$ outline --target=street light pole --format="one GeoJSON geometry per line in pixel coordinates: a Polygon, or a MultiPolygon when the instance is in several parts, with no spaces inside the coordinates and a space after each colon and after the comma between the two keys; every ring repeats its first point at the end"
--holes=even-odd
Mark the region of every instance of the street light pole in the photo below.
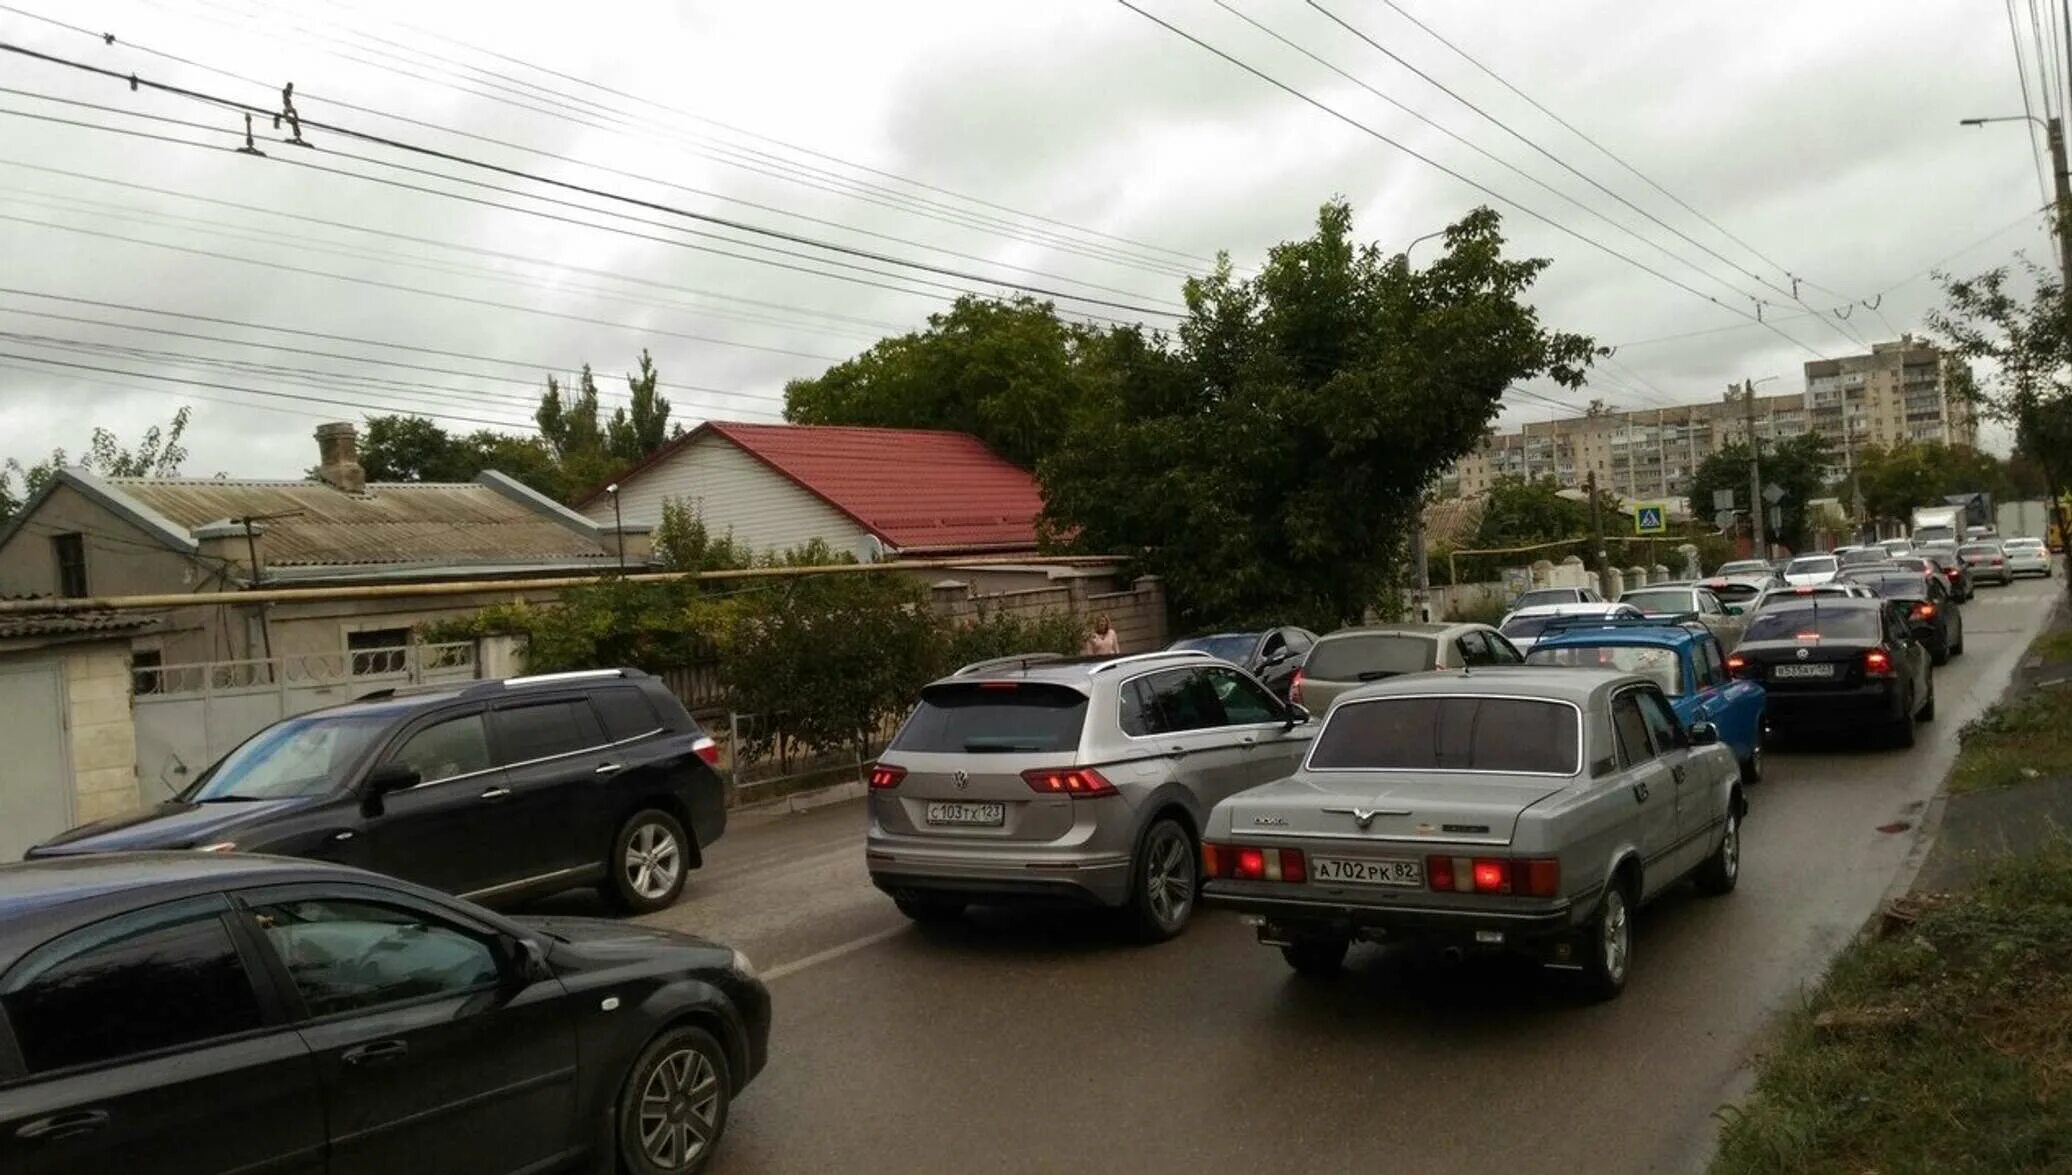
{"type": "Polygon", "coordinates": [[[618,569],[622,577],[626,571],[623,522],[620,509],[619,486],[614,482],[606,487],[606,492],[611,498],[614,511],[614,520],[617,539],[617,551],[618,569]]]}

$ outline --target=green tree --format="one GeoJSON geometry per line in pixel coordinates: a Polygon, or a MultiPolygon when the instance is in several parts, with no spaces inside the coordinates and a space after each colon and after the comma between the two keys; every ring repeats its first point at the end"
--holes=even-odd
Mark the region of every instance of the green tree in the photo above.
{"type": "Polygon", "coordinates": [[[133,447],[125,447],[110,430],[97,427],[91,432],[86,451],[71,459],[64,449],[55,449],[44,459],[27,465],[12,456],[0,465],[0,521],[22,508],[65,466],[69,464],[109,477],[159,477],[176,476],[189,453],[182,443],[191,415],[191,408],[182,405],[165,426],[150,425],[133,447]],[[18,491],[12,487],[18,481],[22,488],[18,491]]]}
{"type": "Polygon", "coordinates": [[[1085,398],[1087,351],[1099,348],[1100,332],[1062,323],[1051,304],[1023,297],[1003,302],[966,295],[947,312],[930,316],[926,330],[883,340],[861,354],[815,377],[793,380],[786,387],[786,418],[797,423],[956,430],[974,435],[1006,459],[1031,468],[1056,447],[1085,398]]]}
{"type": "Polygon", "coordinates": [[[504,473],[545,495],[561,500],[582,487],[571,486],[554,453],[541,438],[513,436],[484,428],[463,436],[449,433],[429,419],[414,416],[392,415],[367,418],[359,457],[370,481],[468,482],[487,469],[504,473]]]}
{"type": "Polygon", "coordinates": [[[708,571],[742,569],[754,565],[752,553],[734,538],[730,529],[724,536],[712,537],[696,508],[680,499],[667,499],[663,504],[660,522],[653,535],[652,546],[655,561],[661,569],[673,571],[708,571]]]}
{"type": "Polygon", "coordinates": [[[614,459],[624,466],[637,463],[668,442],[670,403],[658,393],[658,374],[648,351],[643,349],[639,362],[639,374],[626,376],[631,400],[630,406],[616,409],[606,427],[606,446],[614,459]]]}
{"type": "Polygon", "coordinates": [[[1904,443],[1887,450],[1873,445],[1854,454],[1853,485],[1845,485],[1840,492],[1846,502],[1855,493],[1871,519],[1905,523],[1915,508],[1943,503],[1945,496],[1965,492],[1987,492],[1999,500],[2007,497],[2013,483],[2003,462],[1966,446],[1949,446],[1938,442],[1904,443]]]}
{"type": "MultiPolygon", "coordinates": [[[[1765,445],[1761,459],[1762,482],[1779,486],[1787,495],[1780,504],[1783,527],[1765,529],[1769,539],[1794,551],[1811,547],[1813,527],[1809,511],[1810,502],[1827,494],[1826,470],[1837,457],[1832,443],[1822,434],[1811,432],[1765,445]]],[[[1750,453],[1746,443],[1738,441],[1726,443],[1706,458],[1694,473],[1687,493],[1696,511],[1709,512],[1715,490],[1732,490],[1742,511],[1748,508],[1750,453]]]]}
{"type": "Polygon", "coordinates": [[[2072,485],[2072,337],[2072,310],[2059,277],[2049,269],[2024,259],[2018,271],[2003,266],[1966,279],[1938,273],[1946,306],[1927,315],[1929,324],[1953,351],[1967,359],[1988,361],[1990,379],[1985,383],[1967,380],[1973,401],[1986,415],[2014,426],[2018,446],[2041,464],[2050,500],[2057,503],[2072,485]]]}
{"type": "MultiPolygon", "coordinates": [[[[1491,482],[1474,546],[1487,548],[1531,545],[1590,535],[1590,503],[1583,494],[1566,492],[1552,477],[1529,480],[1513,476],[1500,476],[1491,482]]],[[[1623,519],[1630,521],[1615,495],[1599,490],[1599,510],[1607,533],[1618,533],[1623,519]]]]}
{"type": "Polygon", "coordinates": [[[1275,247],[1257,277],[1239,280],[1227,263],[1184,288],[1189,312],[1174,341],[1126,332],[1103,341],[1086,382],[1099,397],[1072,419],[1066,437],[1037,468],[1046,499],[1044,530],[1052,543],[1076,549],[1131,554],[1147,570],[1164,575],[1180,621],[1190,627],[1276,620],[1327,625],[1356,617],[1395,588],[1411,513],[1432,478],[1478,443],[1512,382],[1543,375],[1576,387],[1594,353],[1588,338],[1544,330],[1523,296],[1549,262],[1505,259],[1498,214],[1478,208],[1446,231],[1446,252],[1422,271],[1353,239],[1351,210],[1342,200],[1322,207],[1314,236],[1275,247]]]}

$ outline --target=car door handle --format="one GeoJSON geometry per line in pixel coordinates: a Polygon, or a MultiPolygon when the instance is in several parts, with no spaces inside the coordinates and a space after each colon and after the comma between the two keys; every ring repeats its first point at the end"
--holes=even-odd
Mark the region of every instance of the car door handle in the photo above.
{"type": "Polygon", "coordinates": [[[1649,785],[1643,780],[1632,784],[1632,790],[1637,801],[1643,803],[1647,801],[1650,795],[1649,785]]]}
{"type": "Polygon", "coordinates": [[[1671,775],[1676,783],[1681,784],[1686,778],[1686,767],[1680,764],[1671,766],[1671,775]]]}
{"type": "Polygon", "coordinates": [[[594,769],[593,774],[600,775],[609,775],[617,772],[623,770],[623,765],[618,763],[610,762],[606,762],[598,766],[594,769]]]}
{"type": "Polygon", "coordinates": [[[92,1132],[107,1126],[111,1117],[103,1109],[65,1113],[43,1118],[20,1127],[15,1133],[16,1138],[23,1141],[55,1141],[92,1132]]]}
{"type": "Polygon", "coordinates": [[[1184,758],[1189,752],[1185,746],[1173,746],[1169,748],[1168,753],[1172,758],[1184,758]]]}
{"type": "Polygon", "coordinates": [[[1246,735],[1241,738],[1239,744],[1242,749],[1250,750],[1256,747],[1257,743],[1257,736],[1253,735],[1246,735]]]}
{"type": "Polygon", "coordinates": [[[346,1065],[361,1066],[385,1063],[400,1059],[407,1054],[407,1043],[400,1040],[386,1040],[355,1047],[347,1050],[341,1056],[341,1061],[346,1065]]]}
{"type": "Polygon", "coordinates": [[[480,798],[487,801],[501,800],[509,797],[512,793],[508,787],[499,786],[488,789],[481,794],[480,798]]]}

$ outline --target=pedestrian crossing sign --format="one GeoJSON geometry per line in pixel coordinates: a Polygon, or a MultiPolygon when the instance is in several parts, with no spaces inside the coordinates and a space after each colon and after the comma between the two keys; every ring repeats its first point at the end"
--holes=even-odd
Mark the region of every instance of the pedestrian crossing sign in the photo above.
{"type": "Polygon", "coordinates": [[[1660,534],[1666,531],[1667,504],[1658,502],[1636,504],[1634,513],[1636,533],[1641,535],[1660,534]]]}

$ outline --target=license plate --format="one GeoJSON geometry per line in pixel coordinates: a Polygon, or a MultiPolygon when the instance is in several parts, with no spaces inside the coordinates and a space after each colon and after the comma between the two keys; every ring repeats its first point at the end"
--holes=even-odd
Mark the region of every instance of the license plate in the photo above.
{"type": "Polygon", "coordinates": [[[932,802],[927,804],[925,818],[930,825],[967,826],[985,826],[998,827],[1004,824],[1005,807],[1001,803],[947,802],[932,802]]]}
{"type": "Polygon", "coordinates": [[[1780,664],[1771,666],[1771,677],[1778,679],[1830,678],[1835,677],[1836,667],[1833,663],[1806,663],[1804,664],[1780,664]]]}
{"type": "Polygon", "coordinates": [[[1346,859],[1311,857],[1310,874],[1314,881],[1323,882],[1420,888],[1423,884],[1422,862],[1415,859],[1346,859]]]}

